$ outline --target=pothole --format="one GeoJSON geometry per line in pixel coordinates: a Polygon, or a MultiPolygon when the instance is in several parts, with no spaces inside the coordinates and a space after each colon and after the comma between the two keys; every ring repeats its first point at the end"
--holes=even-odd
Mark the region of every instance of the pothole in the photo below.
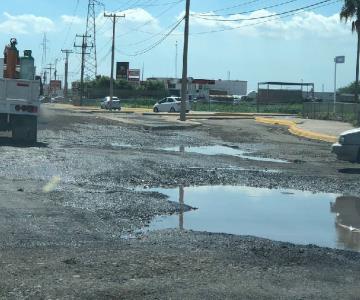
{"type": "Polygon", "coordinates": [[[315,194],[311,192],[292,190],[278,190],[237,186],[204,186],[200,187],[181,187],[174,189],[150,189],[168,195],[171,200],[180,203],[180,211],[178,215],[156,217],[144,231],[176,228],[190,230],[241,235],[249,235],[298,244],[314,244],[319,246],[360,251],[360,198],[322,193],[315,194]],[[183,212],[182,208],[185,204],[197,209],[187,212],[183,212]]]}

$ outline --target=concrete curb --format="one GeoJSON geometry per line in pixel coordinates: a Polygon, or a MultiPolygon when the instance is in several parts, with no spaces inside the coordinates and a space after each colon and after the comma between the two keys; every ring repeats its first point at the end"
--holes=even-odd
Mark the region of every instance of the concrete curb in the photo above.
{"type": "Polygon", "coordinates": [[[304,137],[310,139],[322,141],[331,143],[335,143],[336,142],[338,138],[335,136],[328,135],[315,132],[306,130],[299,128],[297,123],[293,121],[289,120],[274,119],[268,118],[256,117],[255,119],[256,121],[261,123],[275,125],[286,126],[289,128],[289,132],[297,136],[304,137]]]}

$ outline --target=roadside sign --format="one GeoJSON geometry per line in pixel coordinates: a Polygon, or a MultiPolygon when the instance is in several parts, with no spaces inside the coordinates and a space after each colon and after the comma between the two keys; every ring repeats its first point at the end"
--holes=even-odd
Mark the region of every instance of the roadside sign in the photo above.
{"type": "Polygon", "coordinates": [[[128,80],[130,81],[134,81],[139,82],[140,80],[140,69],[129,69],[128,72],[128,80]]]}
{"type": "Polygon", "coordinates": [[[340,64],[345,63],[345,56],[337,56],[338,57],[335,57],[334,61],[336,62],[334,63],[339,63],[340,64]]]}

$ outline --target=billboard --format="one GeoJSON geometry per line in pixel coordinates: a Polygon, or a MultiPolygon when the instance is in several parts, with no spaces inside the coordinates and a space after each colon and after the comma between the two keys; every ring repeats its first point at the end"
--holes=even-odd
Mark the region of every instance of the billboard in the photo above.
{"type": "Polygon", "coordinates": [[[128,80],[130,81],[134,81],[139,82],[140,80],[140,69],[129,69],[128,74],[128,80]]]}
{"type": "Polygon", "coordinates": [[[116,67],[116,79],[120,79],[127,80],[128,78],[129,66],[129,62],[117,62],[116,67]]]}
{"type": "Polygon", "coordinates": [[[50,83],[50,89],[53,91],[61,90],[61,81],[59,80],[51,80],[50,83]]]}

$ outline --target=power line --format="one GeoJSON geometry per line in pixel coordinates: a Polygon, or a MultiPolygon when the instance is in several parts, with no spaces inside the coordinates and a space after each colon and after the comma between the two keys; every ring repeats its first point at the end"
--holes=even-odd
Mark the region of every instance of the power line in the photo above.
{"type": "Polygon", "coordinates": [[[172,27],[170,31],[166,34],[159,40],[154,43],[148,47],[132,54],[125,53],[121,51],[117,50],[120,52],[124,55],[134,57],[145,54],[146,53],[152,50],[159,45],[170,36],[175,29],[180,25],[185,18],[186,17],[183,17],[172,27]]]}
{"type": "Polygon", "coordinates": [[[192,16],[196,16],[207,17],[205,16],[212,17],[219,17],[232,16],[236,15],[247,14],[255,12],[262,10],[266,10],[269,9],[286,5],[300,0],[290,0],[284,2],[268,6],[256,9],[245,11],[234,13],[219,15],[214,14],[198,13],[191,14],[192,16]]]}
{"type": "Polygon", "coordinates": [[[232,6],[219,9],[210,11],[206,13],[202,13],[204,14],[207,14],[221,11],[230,10],[234,8],[240,7],[248,5],[261,1],[262,0],[254,0],[250,1],[236,5],[234,5],[232,6]]]}
{"type": "Polygon", "coordinates": [[[75,16],[77,12],[79,5],[79,0],[77,0],[76,3],[75,8],[73,12],[73,17],[70,23],[68,30],[67,30],[63,44],[63,48],[64,47],[68,39],[71,29],[73,25],[75,16]]]}
{"type": "MultiPolygon", "coordinates": [[[[169,7],[168,7],[160,13],[153,18],[157,19],[163,15],[167,12],[175,7],[176,5],[181,3],[185,1],[183,0],[177,0],[179,1],[172,2],[170,3],[174,5],[172,5],[169,7]]],[[[150,20],[132,29],[127,32],[120,35],[120,36],[124,36],[129,34],[134,31],[139,31],[137,30],[153,22],[153,19],[150,20]]]]}
{"type": "MultiPolygon", "coordinates": [[[[298,15],[304,11],[308,10],[310,9],[303,9],[305,10],[295,12],[289,14],[271,18],[264,21],[252,23],[250,24],[246,24],[234,27],[230,27],[214,30],[199,32],[193,33],[190,35],[201,35],[221,32],[234,30],[239,29],[245,27],[249,27],[258,25],[270,22],[276,20],[286,18],[290,16],[298,15]]],[[[314,7],[313,9],[318,9],[324,7],[329,6],[338,2],[343,1],[341,0],[335,0],[335,1],[314,7]]]]}
{"type": "Polygon", "coordinates": [[[268,18],[281,16],[287,14],[299,11],[304,10],[323,4],[330,2],[332,0],[322,0],[324,1],[317,2],[310,5],[305,6],[287,11],[279,13],[263,16],[249,18],[243,19],[245,18],[231,19],[220,19],[205,17],[199,16],[195,16],[195,18],[207,20],[222,22],[228,22],[245,21],[256,20],[268,18]]]}

